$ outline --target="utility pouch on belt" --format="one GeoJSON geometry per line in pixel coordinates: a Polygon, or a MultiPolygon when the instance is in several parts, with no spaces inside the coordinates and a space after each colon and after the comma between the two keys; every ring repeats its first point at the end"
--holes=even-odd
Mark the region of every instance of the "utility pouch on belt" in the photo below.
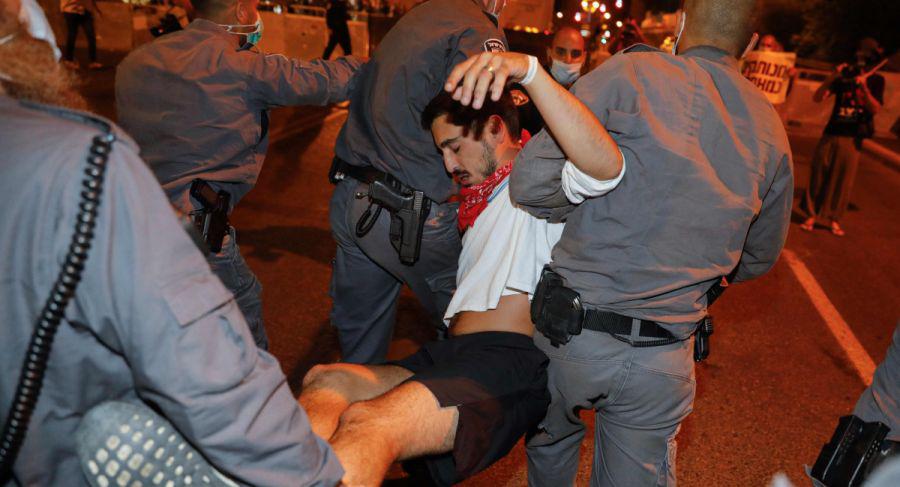
{"type": "Polygon", "coordinates": [[[537,330],[550,340],[551,344],[556,347],[568,343],[573,335],[579,335],[582,330],[584,315],[580,296],[578,292],[564,286],[560,275],[551,270],[549,266],[545,266],[542,271],[541,278],[534,295],[530,308],[531,318],[537,330]]]}
{"type": "Polygon", "coordinates": [[[221,251],[223,241],[229,227],[228,214],[230,206],[230,194],[222,190],[217,192],[206,182],[200,179],[193,179],[189,194],[201,203],[202,207],[200,214],[195,217],[194,223],[212,253],[217,253],[221,251]]]}
{"type": "Polygon", "coordinates": [[[356,226],[356,233],[359,238],[366,235],[374,225],[380,215],[381,209],[386,209],[391,215],[391,222],[389,236],[391,244],[398,253],[401,263],[412,266],[419,258],[424,225],[430,212],[431,202],[422,191],[412,189],[390,175],[370,167],[357,167],[335,158],[329,173],[329,179],[333,184],[348,177],[370,184],[368,195],[370,206],[361,216],[356,226]]]}

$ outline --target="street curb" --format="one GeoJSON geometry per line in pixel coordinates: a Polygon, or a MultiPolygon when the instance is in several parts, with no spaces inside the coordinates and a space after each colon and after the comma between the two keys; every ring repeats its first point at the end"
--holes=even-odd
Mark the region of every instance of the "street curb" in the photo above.
{"type": "Polygon", "coordinates": [[[884,146],[870,139],[866,139],[863,143],[862,149],[867,152],[879,158],[887,165],[893,169],[900,171],[900,154],[899,154],[884,146]]]}

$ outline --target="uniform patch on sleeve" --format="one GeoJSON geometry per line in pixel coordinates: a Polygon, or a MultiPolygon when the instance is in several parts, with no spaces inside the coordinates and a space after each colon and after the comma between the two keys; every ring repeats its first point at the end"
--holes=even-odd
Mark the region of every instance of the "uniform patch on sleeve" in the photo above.
{"type": "Polygon", "coordinates": [[[505,52],[505,45],[500,39],[492,38],[484,41],[484,50],[487,52],[505,52]]]}

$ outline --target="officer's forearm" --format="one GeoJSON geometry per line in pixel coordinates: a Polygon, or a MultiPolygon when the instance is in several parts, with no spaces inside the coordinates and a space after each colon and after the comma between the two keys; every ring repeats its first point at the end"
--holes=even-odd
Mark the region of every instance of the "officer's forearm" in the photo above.
{"type": "Polygon", "coordinates": [[[534,78],[526,87],[531,97],[542,116],[548,128],[568,159],[581,171],[599,180],[614,179],[621,171],[621,158],[617,145],[595,115],[579,100],[571,93],[553,80],[545,70],[539,68],[534,78]]]}

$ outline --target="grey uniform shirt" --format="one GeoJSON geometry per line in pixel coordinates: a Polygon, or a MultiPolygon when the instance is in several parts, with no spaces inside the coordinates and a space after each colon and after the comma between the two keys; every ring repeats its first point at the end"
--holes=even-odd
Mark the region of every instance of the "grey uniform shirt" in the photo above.
{"type": "Polygon", "coordinates": [[[322,105],[347,99],[356,72],[361,63],[357,58],[307,62],[252,51],[238,49],[238,36],[226,32],[221,26],[204,19],[196,19],[184,30],[168,34],[131,52],[118,66],[115,84],[118,122],[139,143],[142,157],[151,168],[174,205],[184,212],[192,210],[188,196],[191,181],[196,177],[210,181],[219,189],[228,190],[233,206],[255,185],[265,158],[268,142],[266,109],[277,106],[300,105],[322,105]]]}
{"type": "MultiPolygon", "coordinates": [[[[573,93],[589,107],[608,130],[624,154],[628,168],[617,189],[574,207],[567,202],[559,183],[565,156],[547,131],[540,132],[520,153],[511,177],[512,198],[538,215],[567,219],[564,234],[552,253],[552,266],[590,307],[667,324],[691,324],[703,317],[706,309],[705,293],[714,282],[737,267],[737,281],[763,275],[775,262],[786,239],[792,200],[793,183],[791,153],[786,133],[773,107],[758,90],[739,73],[735,59],[719,49],[704,46],[692,48],[677,57],[642,45],[613,57],[574,84],[573,93]]],[[[678,335],[685,336],[693,326],[669,326],[678,335]]]]}
{"type": "Polygon", "coordinates": [[[338,137],[335,151],[338,157],[353,165],[374,167],[392,175],[404,183],[422,191],[435,202],[444,202],[455,189],[452,180],[446,173],[441,155],[435,147],[431,132],[421,127],[421,114],[428,103],[443,89],[443,85],[454,66],[472,55],[487,51],[505,50],[505,37],[492,18],[484,12],[479,0],[429,0],[405,14],[383,39],[372,59],[361,69],[358,88],[352,95],[348,118],[338,137]]]}
{"type": "MultiPolygon", "coordinates": [[[[84,413],[104,400],[142,400],[154,405],[220,470],[246,484],[264,486],[335,485],[344,473],[328,444],[312,434],[304,411],[298,406],[275,357],[257,349],[238,307],[181,227],[155,179],[138,156],[135,144],[119,130],[111,153],[95,233],[83,277],[53,345],[43,389],[15,468],[13,485],[68,486],[87,485],[74,452],[74,433],[84,413]]],[[[88,125],[54,116],[0,95],[0,132],[0,192],[3,209],[0,215],[0,301],[2,336],[0,343],[0,418],[6,418],[33,326],[63,262],[75,222],[88,146],[99,130],[88,125]]]]}

